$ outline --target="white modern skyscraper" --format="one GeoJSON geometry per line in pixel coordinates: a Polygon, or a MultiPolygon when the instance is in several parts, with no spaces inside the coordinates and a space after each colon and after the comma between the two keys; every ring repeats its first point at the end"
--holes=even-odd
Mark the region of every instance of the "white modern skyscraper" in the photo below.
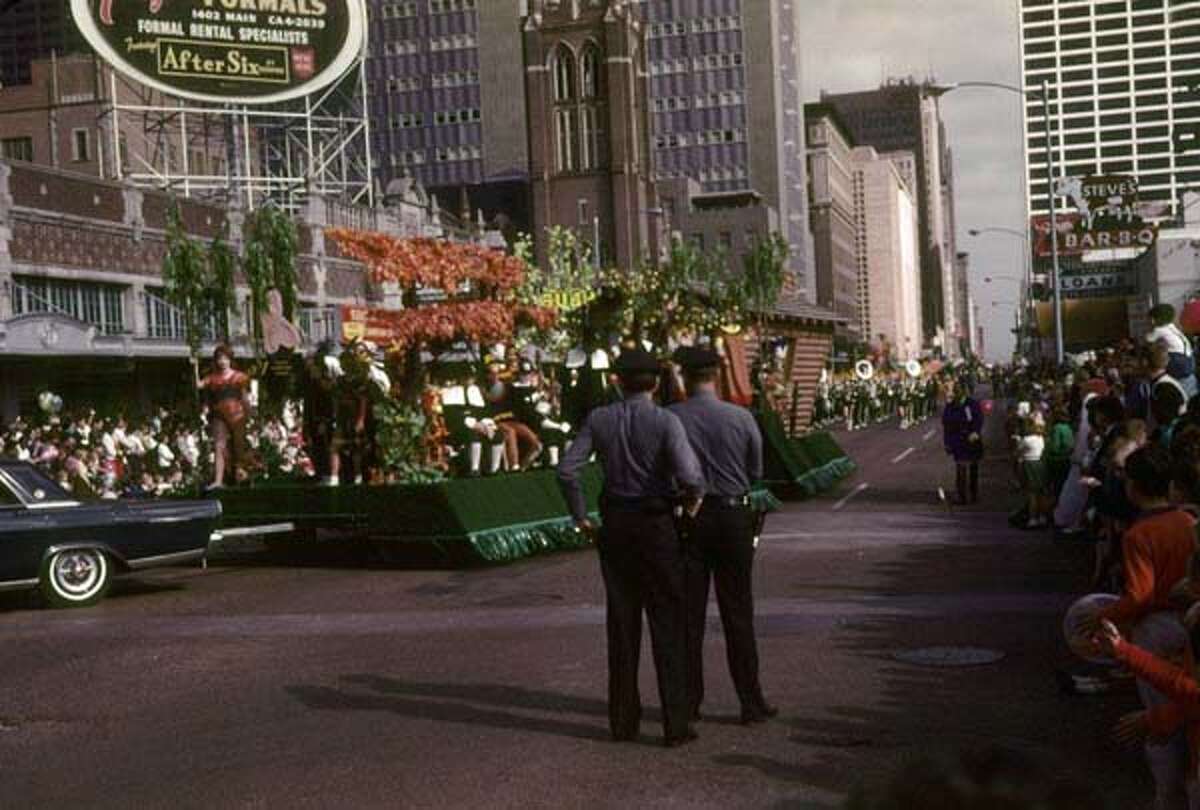
{"type": "Polygon", "coordinates": [[[911,152],[896,152],[882,156],[871,146],[854,148],[851,154],[855,228],[855,251],[859,280],[859,330],[864,339],[873,340],[882,336],[891,346],[896,359],[905,360],[918,356],[922,349],[922,317],[920,296],[919,229],[920,210],[917,196],[905,178],[906,163],[911,167],[916,161],[911,152]]]}
{"type": "Polygon", "coordinates": [[[1051,103],[1051,126],[1056,176],[1085,176],[1095,174],[1126,174],[1138,177],[1141,199],[1169,203],[1174,210],[1185,189],[1200,185],[1200,181],[1200,93],[1200,0],[1021,0],[1021,52],[1024,89],[1032,93],[1025,105],[1026,156],[1030,213],[1047,213],[1047,174],[1042,101],[1036,94],[1047,81],[1052,99],[1062,98],[1062,105],[1051,103]]]}

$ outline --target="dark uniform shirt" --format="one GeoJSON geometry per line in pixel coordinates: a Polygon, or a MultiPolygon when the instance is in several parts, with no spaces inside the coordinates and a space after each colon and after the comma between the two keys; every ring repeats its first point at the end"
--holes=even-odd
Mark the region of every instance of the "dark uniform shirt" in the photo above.
{"type": "Polygon", "coordinates": [[[698,392],[685,401],[671,406],[670,411],[680,419],[705,474],[705,492],[724,497],[738,497],[746,494],[754,483],[761,480],[763,472],[763,450],[760,430],[752,414],[745,408],[720,400],[712,392],[698,392]]]}
{"type": "Polygon", "coordinates": [[[667,410],[657,406],[646,393],[592,411],[558,467],[558,476],[574,520],[581,521],[587,517],[587,507],[579,476],[593,451],[597,452],[603,469],[605,495],[623,499],[676,497],[680,486],[693,498],[703,494],[703,477],[700,466],[680,420],[667,410]]]}

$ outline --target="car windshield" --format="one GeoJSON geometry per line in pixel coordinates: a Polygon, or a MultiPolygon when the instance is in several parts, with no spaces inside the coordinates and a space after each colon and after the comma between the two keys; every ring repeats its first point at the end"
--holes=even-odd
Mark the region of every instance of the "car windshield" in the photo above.
{"type": "Polygon", "coordinates": [[[27,493],[34,503],[69,501],[77,499],[53,481],[34,468],[26,466],[5,467],[5,471],[14,482],[27,493]]]}

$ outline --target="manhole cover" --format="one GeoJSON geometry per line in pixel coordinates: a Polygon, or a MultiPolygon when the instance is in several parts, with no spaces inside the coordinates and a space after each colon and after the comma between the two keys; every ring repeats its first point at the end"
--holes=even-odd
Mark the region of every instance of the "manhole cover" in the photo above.
{"type": "Polygon", "coordinates": [[[944,647],[931,647],[900,651],[892,654],[894,659],[901,662],[934,667],[967,667],[997,663],[1005,657],[1005,653],[998,650],[974,647],[942,646],[944,647]]]}

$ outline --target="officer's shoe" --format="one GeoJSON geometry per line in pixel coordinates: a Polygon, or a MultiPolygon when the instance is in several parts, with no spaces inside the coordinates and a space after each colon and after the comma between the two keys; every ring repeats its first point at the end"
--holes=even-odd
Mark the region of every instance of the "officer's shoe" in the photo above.
{"type": "Polygon", "coordinates": [[[697,740],[699,736],[695,730],[689,727],[682,735],[664,737],[664,746],[668,748],[677,748],[697,740]]]}
{"type": "Polygon", "coordinates": [[[777,708],[765,703],[755,707],[743,707],[741,714],[741,724],[748,725],[762,723],[777,716],[779,712],[777,708]]]}

